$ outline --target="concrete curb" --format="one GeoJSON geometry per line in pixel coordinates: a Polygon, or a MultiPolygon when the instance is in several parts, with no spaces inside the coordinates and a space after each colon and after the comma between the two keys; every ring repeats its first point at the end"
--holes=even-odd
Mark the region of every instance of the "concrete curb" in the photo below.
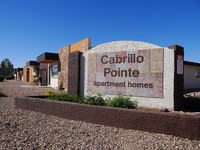
{"type": "Polygon", "coordinates": [[[15,97],[15,109],[22,109],[39,112],[64,118],[74,120],[83,121],[91,123],[99,124],[121,128],[137,130],[150,132],[154,133],[158,133],[172,135],[193,140],[200,140],[200,115],[186,115],[182,114],[158,112],[139,110],[135,110],[115,108],[99,106],[95,106],[75,103],[58,101],[48,100],[39,98],[25,97],[15,97]]]}

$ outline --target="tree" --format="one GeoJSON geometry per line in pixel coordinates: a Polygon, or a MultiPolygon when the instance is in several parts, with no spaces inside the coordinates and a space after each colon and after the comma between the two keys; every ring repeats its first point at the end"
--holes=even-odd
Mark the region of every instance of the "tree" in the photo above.
{"type": "Polygon", "coordinates": [[[13,65],[9,59],[7,58],[6,58],[2,60],[1,65],[2,71],[2,75],[6,77],[7,76],[12,73],[13,73],[14,70],[13,65]]]}
{"type": "Polygon", "coordinates": [[[5,69],[13,69],[13,65],[8,58],[4,58],[6,59],[3,59],[1,63],[1,67],[5,69]]]}

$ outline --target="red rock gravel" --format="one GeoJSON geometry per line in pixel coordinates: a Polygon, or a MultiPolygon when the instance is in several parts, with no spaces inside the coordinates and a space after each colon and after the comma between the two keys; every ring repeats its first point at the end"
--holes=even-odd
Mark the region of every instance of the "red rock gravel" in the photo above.
{"type": "Polygon", "coordinates": [[[106,126],[87,123],[78,121],[74,121],[56,117],[44,114],[23,110],[16,110],[14,107],[14,96],[35,95],[41,95],[48,89],[35,86],[31,86],[19,81],[6,81],[4,82],[0,82],[0,89],[9,96],[7,97],[0,98],[0,149],[4,150],[17,149],[25,149],[29,150],[38,149],[50,149],[54,150],[59,149],[80,149],[103,150],[107,149],[134,150],[142,150],[147,149],[151,150],[158,149],[169,149],[196,150],[200,149],[200,141],[193,141],[169,135],[159,134],[144,132],[133,130],[128,130],[106,126]],[[19,85],[25,85],[23,87],[19,85]]]}

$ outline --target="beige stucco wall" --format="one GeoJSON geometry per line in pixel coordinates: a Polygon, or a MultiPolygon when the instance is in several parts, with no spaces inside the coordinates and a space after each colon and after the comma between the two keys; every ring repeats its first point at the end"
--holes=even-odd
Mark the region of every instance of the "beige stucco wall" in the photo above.
{"type": "Polygon", "coordinates": [[[40,63],[39,65],[39,69],[48,69],[48,64],[46,63],[40,63]]]}
{"type": "MultiPolygon", "coordinates": [[[[135,97],[131,97],[131,100],[137,101],[139,107],[155,108],[159,108],[164,107],[169,109],[172,110],[174,109],[174,81],[174,50],[172,49],[164,48],[164,69],[163,98],[155,98],[135,97]]],[[[133,51],[150,49],[161,48],[161,47],[151,44],[142,42],[128,41],[118,41],[116,42],[112,42],[100,45],[91,49],[87,53],[83,54],[83,56],[81,59],[81,68],[84,67],[84,72],[81,72],[81,83],[85,83],[81,85],[81,92],[84,92],[84,96],[89,94],[88,87],[88,62],[88,54],[90,53],[94,53],[109,52],[123,50],[135,50],[133,51]]],[[[112,95],[105,95],[105,97],[115,97],[112,95]]]]}
{"type": "Polygon", "coordinates": [[[23,81],[23,71],[18,71],[17,74],[16,79],[20,81],[23,81]]]}
{"type": "Polygon", "coordinates": [[[196,78],[196,71],[199,70],[200,70],[200,67],[196,66],[188,65],[184,65],[184,89],[189,89],[200,88],[200,78],[196,78]]]}
{"type": "Polygon", "coordinates": [[[39,73],[38,72],[38,67],[36,66],[31,66],[33,65],[29,66],[28,65],[29,71],[29,82],[34,83],[34,80],[37,78],[39,73]]]}
{"type": "Polygon", "coordinates": [[[34,78],[32,72],[33,74],[33,66],[32,66],[27,67],[29,68],[29,82],[32,83],[34,82],[34,78]]]}
{"type": "Polygon", "coordinates": [[[48,82],[49,86],[53,88],[58,88],[58,75],[53,77],[51,75],[51,71],[50,73],[49,67],[54,65],[58,65],[58,61],[55,61],[48,64],[48,82]],[[50,80],[50,84],[49,85],[49,80],[50,80]],[[50,76],[50,79],[49,78],[50,76]]]}
{"type": "Polygon", "coordinates": [[[25,65],[23,68],[23,81],[26,82],[27,82],[27,67],[25,65]]]}

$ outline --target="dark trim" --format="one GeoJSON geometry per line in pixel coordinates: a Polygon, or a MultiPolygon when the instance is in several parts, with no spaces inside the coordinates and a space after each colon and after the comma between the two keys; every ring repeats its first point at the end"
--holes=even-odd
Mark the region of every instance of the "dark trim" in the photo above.
{"type": "Polygon", "coordinates": [[[38,66],[40,64],[36,61],[30,61],[26,62],[26,64],[27,68],[29,66],[38,66]]]}
{"type": "Polygon", "coordinates": [[[16,71],[23,71],[23,68],[17,68],[16,71]]]}
{"type": "Polygon", "coordinates": [[[37,62],[42,63],[49,63],[54,61],[58,61],[59,60],[59,56],[58,53],[54,53],[46,52],[37,57],[37,62]]]}
{"type": "Polygon", "coordinates": [[[174,110],[179,111],[184,109],[184,101],[183,97],[184,91],[184,48],[182,46],[176,45],[172,45],[168,47],[171,49],[174,49],[174,110]],[[182,67],[183,71],[182,74],[178,74],[177,67],[180,67],[177,61],[178,61],[178,56],[182,56],[182,62],[183,60],[182,65],[183,69],[182,67]]]}
{"type": "Polygon", "coordinates": [[[39,98],[21,97],[17,97],[14,101],[15,101],[15,108],[29,110],[56,116],[72,120],[75,120],[98,124],[120,128],[130,129],[164,134],[171,135],[194,140],[200,140],[199,127],[200,129],[200,115],[198,114],[189,115],[177,113],[161,112],[150,111],[127,109],[113,108],[109,107],[97,106],[67,102],[59,101],[47,100],[39,98]]]}
{"type": "Polygon", "coordinates": [[[188,61],[184,61],[184,65],[187,65],[196,66],[200,67],[200,63],[192,62],[188,61]]]}

